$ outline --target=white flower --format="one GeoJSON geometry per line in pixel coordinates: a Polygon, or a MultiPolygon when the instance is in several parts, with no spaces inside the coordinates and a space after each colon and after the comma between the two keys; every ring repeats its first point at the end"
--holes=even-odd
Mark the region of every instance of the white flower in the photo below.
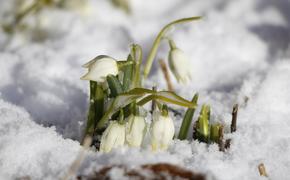
{"type": "Polygon", "coordinates": [[[126,126],[126,142],[129,146],[134,147],[140,147],[143,141],[144,136],[146,132],[146,125],[145,118],[141,116],[130,115],[128,118],[128,122],[126,126]]]}
{"type": "Polygon", "coordinates": [[[117,75],[118,73],[118,68],[117,61],[111,57],[102,55],[103,56],[98,56],[92,60],[82,66],[82,67],[87,68],[88,68],[89,72],[80,78],[83,80],[89,80],[99,82],[103,82],[105,81],[107,76],[110,75],[117,75]]]}
{"type": "Polygon", "coordinates": [[[112,149],[113,148],[119,147],[124,145],[125,141],[125,124],[121,124],[115,121],[112,121],[107,128],[103,133],[102,137],[101,138],[100,151],[103,152],[110,152],[112,149]]]}
{"type": "Polygon", "coordinates": [[[179,82],[186,83],[190,81],[191,79],[191,70],[188,58],[183,51],[177,48],[172,48],[169,53],[169,65],[171,70],[178,81],[179,82]]]}
{"type": "Polygon", "coordinates": [[[166,116],[163,115],[159,112],[155,112],[153,115],[153,120],[151,128],[151,142],[152,150],[154,150],[154,151],[158,149],[165,150],[167,149],[174,135],[175,129],[174,131],[174,126],[173,121],[168,115],[166,116]]]}

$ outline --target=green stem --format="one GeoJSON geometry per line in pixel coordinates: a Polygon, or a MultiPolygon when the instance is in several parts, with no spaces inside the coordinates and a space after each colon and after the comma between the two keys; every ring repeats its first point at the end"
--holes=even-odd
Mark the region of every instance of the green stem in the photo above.
{"type": "Polygon", "coordinates": [[[90,81],[90,97],[89,101],[90,99],[88,117],[84,137],[88,134],[92,134],[93,132],[94,121],[96,116],[95,109],[95,101],[94,103],[95,96],[95,92],[97,84],[96,82],[92,81],[90,81]]]}
{"type": "Polygon", "coordinates": [[[166,116],[167,118],[168,114],[168,109],[167,105],[163,104],[161,112],[162,116],[166,116]]]}
{"type": "Polygon", "coordinates": [[[88,114],[88,118],[86,126],[86,129],[84,137],[88,134],[92,135],[95,131],[96,125],[103,115],[104,103],[104,95],[102,87],[100,85],[93,81],[90,81],[90,105],[88,114]]]}
{"type": "Polygon", "coordinates": [[[119,112],[118,122],[121,124],[124,124],[124,113],[122,108],[119,112]]]}
{"type": "Polygon", "coordinates": [[[179,19],[172,22],[163,27],[161,31],[159,33],[154,41],[153,45],[151,49],[148,57],[146,63],[144,71],[144,78],[146,79],[149,74],[155,57],[159,46],[163,36],[164,36],[168,29],[174,25],[182,23],[189,22],[195,20],[201,19],[201,17],[199,16],[195,17],[192,17],[179,19]]]}
{"type": "Polygon", "coordinates": [[[136,63],[135,64],[135,74],[133,82],[134,88],[137,87],[141,86],[141,81],[140,77],[141,71],[140,73],[141,67],[143,54],[141,46],[140,46],[137,44],[133,44],[131,48],[131,53],[136,63]]]}
{"type": "Polygon", "coordinates": [[[103,91],[102,86],[98,84],[96,88],[95,95],[95,116],[94,129],[95,131],[96,125],[101,118],[102,118],[104,111],[104,107],[105,95],[103,91]]]}
{"type": "MultiPolygon", "coordinates": [[[[178,139],[183,140],[187,138],[188,131],[191,124],[194,113],[196,109],[196,107],[194,108],[188,108],[188,110],[187,110],[182,122],[182,124],[179,132],[178,139]]],[[[198,98],[198,94],[196,93],[193,98],[191,102],[196,105],[197,105],[198,98]]]]}
{"type": "Polygon", "coordinates": [[[139,116],[140,112],[139,114],[139,108],[136,103],[136,101],[132,103],[131,104],[131,113],[135,116],[139,116]]]}
{"type": "Polygon", "coordinates": [[[168,39],[170,48],[172,50],[177,48],[176,44],[175,43],[172,39],[168,39]]]}
{"type": "Polygon", "coordinates": [[[124,60],[126,61],[117,61],[117,64],[119,69],[123,68],[127,66],[129,66],[135,63],[133,62],[135,61],[130,61],[124,60]]]}
{"type": "MultiPolygon", "coordinates": [[[[128,66],[124,67],[123,73],[124,71],[123,84],[123,88],[126,93],[129,89],[130,89],[132,80],[133,78],[133,65],[128,66]]],[[[133,61],[132,57],[130,54],[127,59],[128,62],[133,61]]]]}

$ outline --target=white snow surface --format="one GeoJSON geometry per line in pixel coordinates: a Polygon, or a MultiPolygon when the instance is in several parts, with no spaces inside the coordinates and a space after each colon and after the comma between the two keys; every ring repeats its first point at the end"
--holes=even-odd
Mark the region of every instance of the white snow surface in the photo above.
{"type": "MultiPolygon", "coordinates": [[[[16,33],[12,38],[0,30],[0,179],[12,179],[28,176],[34,179],[57,179],[63,177],[81,149],[78,141],[81,137],[85,122],[88,100],[88,82],[79,79],[86,72],[80,66],[98,55],[105,54],[118,59],[125,59],[128,53],[130,44],[134,42],[142,46],[146,57],[154,39],[160,29],[167,23],[178,18],[202,15],[202,20],[179,26],[169,33],[181,49],[190,57],[193,77],[192,82],[187,85],[180,85],[173,81],[177,93],[189,99],[198,91],[200,95],[199,105],[206,102],[212,106],[212,120],[225,123],[228,133],[231,117],[231,109],[234,103],[241,104],[238,116],[237,132],[225,136],[232,139],[231,148],[225,152],[218,152],[218,145],[208,145],[191,140],[187,141],[174,140],[167,152],[153,152],[147,149],[132,149],[125,147],[107,154],[90,151],[86,151],[86,156],[77,174],[88,174],[106,165],[119,164],[134,166],[145,163],[168,162],[199,172],[206,173],[219,180],[267,179],[259,176],[257,165],[264,163],[271,180],[287,180],[290,176],[290,49],[290,0],[250,0],[236,1],[218,0],[214,1],[206,0],[145,0],[131,0],[132,12],[130,16],[115,8],[106,0],[91,0],[85,10],[75,10],[47,9],[40,14],[40,27],[16,33]],[[245,96],[249,98],[247,104],[244,103],[245,96]]],[[[157,62],[146,85],[150,87],[157,83],[160,89],[165,89],[166,85],[162,74],[158,67],[157,62]]],[[[14,1],[0,0],[0,22],[5,20],[14,1]]],[[[167,58],[168,47],[167,43],[162,43],[156,58],[167,58]]],[[[181,124],[181,117],[175,116],[176,133],[181,124]]],[[[27,19],[28,24],[35,24],[37,19],[32,17],[27,19]]],[[[197,110],[194,119],[199,115],[197,110]]]]}

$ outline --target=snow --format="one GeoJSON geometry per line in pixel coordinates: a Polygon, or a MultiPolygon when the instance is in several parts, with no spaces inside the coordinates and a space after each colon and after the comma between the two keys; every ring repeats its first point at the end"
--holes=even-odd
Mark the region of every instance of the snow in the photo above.
{"type": "MultiPolygon", "coordinates": [[[[171,76],[177,93],[189,99],[198,91],[200,95],[199,104],[208,103],[212,106],[213,121],[226,123],[228,133],[231,117],[231,109],[234,103],[240,103],[237,132],[225,136],[232,139],[231,148],[223,153],[218,151],[218,145],[208,145],[194,141],[174,141],[167,152],[151,152],[148,148],[138,149],[125,147],[107,154],[88,151],[77,174],[88,174],[107,165],[124,164],[134,167],[145,163],[166,162],[173,163],[198,172],[202,172],[221,180],[266,179],[260,176],[257,167],[260,163],[264,163],[271,180],[287,180],[290,175],[290,97],[289,93],[290,85],[290,15],[289,11],[290,5],[289,0],[257,0],[231,1],[221,0],[213,1],[147,0],[148,1],[132,0],[132,15],[128,16],[123,12],[114,8],[105,0],[91,0],[86,9],[76,10],[47,9],[41,13],[38,20],[33,18],[27,19],[32,25],[40,21],[40,28],[34,28],[18,33],[12,38],[0,30],[0,179],[12,179],[29,176],[33,179],[55,179],[63,177],[81,149],[79,143],[85,123],[88,100],[88,83],[79,79],[85,72],[81,65],[98,55],[105,54],[121,60],[126,58],[130,44],[134,42],[141,45],[146,56],[158,31],[167,23],[175,19],[189,16],[202,15],[204,20],[179,26],[170,32],[177,45],[190,57],[193,77],[192,82],[187,85],[179,85],[171,76]],[[245,96],[249,99],[247,103],[244,102],[245,96]]],[[[166,89],[166,84],[156,61],[152,76],[146,84],[149,87],[157,83],[160,89],[166,89]]],[[[5,19],[13,1],[1,1],[0,2],[0,21],[5,19]]],[[[166,43],[162,43],[157,57],[166,59],[169,47],[166,43]]],[[[180,126],[180,117],[176,115],[175,128],[180,126]]],[[[194,119],[199,115],[197,109],[194,119]]]]}
{"type": "Polygon", "coordinates": [[[55,127],[44,127],[35,123],[24,109],[3,101],[2,99],[0,102],[0,140],[1,144],[0,153],[0,162],[1,168],[0,173],[3,179],[10,179],[24,177],[28,175],[33,179],[41,179],[45,177],[48,179],[53,179],[59,175],[64,173],[64,169],[71,164],[75,157],[75,154],[79,151],[80,147],[78,142],[68,139],[64,139],[55,131],[55,127]]]}

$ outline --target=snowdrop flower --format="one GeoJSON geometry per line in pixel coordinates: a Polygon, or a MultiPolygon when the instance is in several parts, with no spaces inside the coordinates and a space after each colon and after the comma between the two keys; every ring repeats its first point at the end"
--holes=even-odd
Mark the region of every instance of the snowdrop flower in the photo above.
{"type": "Polygon", "coordinates": [[[82,67],[87,68],[88,68],[89,72],[80,78],[83,80],[89,80],[99,82],[103,82],[106,80],[106,76],[111,75],[117,75],[118,73],[118,65],[116,60],[108,56],[100,55],[102,56],[98,56],[89,62],[83,65],[82,67]]]}
{"type": "Polygon", "coordinates": [[[121,124],[115,121],[112,121],[104,132],[101,138],[100,151],[103,152],[109,152],[114,148],[119,147],[124,145],[125,141],[125,124],[121,124]]]}
{"type": "Polygon", "coordinates": [[[174,126],[173,121],[168,115],[164,115],[159,112],[154,112],[153,117],[153,122],[151,128],[151,142],[152,150],[154,151],[158,149],[165,150],[167,149],[174,135],[175,129],[174,131],[174,126]]]}
{"type": "Polygon", "coordinates": [[[145,118],[141,116],[130,115],[128,118],[128,122],[126,126],[126,142],[129,146],[134,147],[140,147],[143,141],[144,136],[146,132],[146,125],[145,118]]]}
{"type": "Polygon", "coordinates": [[[184,52],[175,46],[174,42],[171,40],[170,39],[170,43],[169,62],[169,66],[175,77],[178,81],[179,82],[181,82],[185,84],[191,80],[191,70],[188,58],[184,52]]]}

